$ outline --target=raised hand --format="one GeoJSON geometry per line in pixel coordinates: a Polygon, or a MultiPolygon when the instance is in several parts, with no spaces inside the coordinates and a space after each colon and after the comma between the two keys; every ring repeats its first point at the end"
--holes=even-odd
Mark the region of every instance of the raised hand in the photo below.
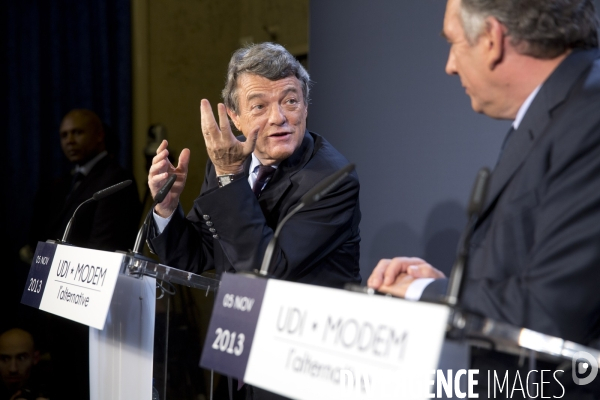
{"type": "Polygon", "coordinates": [[[163,201],[155,207],[155,212],[162,217],[169,217],[177,207],[179,202],[179,198],[184,188],[187,177],[190,154],[189,148],[183,149],[180,154],[177,168],[172,165],[168,158],[169,153],[167,149],[168,142],[164,139],[157,150],[157,154],[153,159],[148,178],[148,183],[153,199],[161,187],[165,184],[168,177],[172,174],[177,174],[177,179],[170,191],[163,201]]]}
{"type": "Polygon", "coordinates": [[[202,99],[200,105],[201,127],[207,150],[208,155],[215,167],[216,175],[235,174],[243,172],[243,164],[249,155],[254,151],[258,130],[251,132],[244,132],[247,140],[241,143],[232,133],[227,113],[226,107],[220,103],[217,105],[219,118],[218,126],[208,100],[202,99]]]}

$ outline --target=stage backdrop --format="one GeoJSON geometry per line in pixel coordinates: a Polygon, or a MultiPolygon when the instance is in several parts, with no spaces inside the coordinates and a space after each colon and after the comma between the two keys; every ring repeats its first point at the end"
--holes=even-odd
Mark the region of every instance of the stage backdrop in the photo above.
{"type": "Polygon", "coordinates": [[[423,257],[446,273],[450,271],[460,233],[466,222],[465,212],[473,181],[479,168],[484,166],[494,167],[504,137],[510,125],[508,121],[496,121],[474,113],[458,77],[447,76],[444,71],[449,45],[440,35],[446,2],[442,0],[424,0],[412,1],[380,0],[373,2],[354,0],[331,0],[310,2],[310,74],[315,83],[309,113],[308,127],[324,136],[352,162],[356,163],[361,185],[361,270],[364,282],[379,259],[402,255],[423,257]]]}
{"type": "Polygon", "coordinates": [[[88,108],[94,110],[111,128],[111,143],[116,149],[117,157],[124,167],[130,167],[131,149],[131,91],[130,0],[60,0],[54,1],[24,0],[2,2],[0,9],[0,58],[0,121],[2,133],[0,143],[4,152],[0,166],[3,189],[1,199],[3,238],[3,257],[10,257],[9,267],[13,267],[16,251],[24,244],[29,227],[33,197],[41,180],[54,178],[71,169],[60,148],[58,131],[62,116],[72,108],[88,108]]]}

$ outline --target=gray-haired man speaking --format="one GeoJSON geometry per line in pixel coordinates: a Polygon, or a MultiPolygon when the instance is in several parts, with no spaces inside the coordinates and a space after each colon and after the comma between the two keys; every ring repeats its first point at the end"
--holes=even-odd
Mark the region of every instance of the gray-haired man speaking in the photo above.
{"type": "MultiPolygon", "coordinates": [[[[150,241],[154,251],[169,265],[196,272],[215,268],[220,273],[259,268],[262,256],[276,226],[297,203],[305,193],[321,180],[349,162],[322,137],[305,129],[309,97],[309,76],[299,62],[280,45],[265,43],[245,47],[235,52],[229,64],[226,85],[222,93],[225,104],[218,104],[218,125],[207,100],[202,100],[200,106],[202,132],[210,158],[201,192],[186,219],[179,204],[179,197],[185,184],[190,153],[186,148],[182,151],[176,169],[168,160],[167,141],[163,142],[158,149],[149,173],[149,185],[154,195],[172,172],[179,176],[169,195],[155,210],[157,235],[150,241]],[[232,133],[228,116],[245,138],[238,140],[232,133]]],[[[360,212],[358,203],[359,185],[357,177],[354,173],[319,202],[292,217],[281,233],[270,272],[275,276],[299,282],[335,287],[339,287],[348,282],[360,282],[359,267],[359,230],[360,212]]]]}
{"type": "MultiPolygon", "coordinates": [[[[229,64],[226,85],[222,93],[225,104],[218,104],[218,125],[207,100],[202,100],[200,106],[202,132],[210,159],[201,191],[186,219],[178,201],[185,184],[190,153],[186,148],[182,151],[176,168],[169,162],[166,140],[159,146],[149,173],[149,185],[154,196],[171,173],[179,176],[169,195],[155,210],[156,231],[150,245],[165,264],[195,272],[214,269],[219,273],[251,270],[259,267],[262,257],[278,223],[298,204],[301,197],[321,180],[347,164],[347,160],[322,137],[306,130],[306,122],[310,80],[307,73],[294,57],[281,46],[269,42],[243,48],[235,52],[229,64]],[[245,138],[240,141],[232,133],[228,116],[245,138]]],[[[359,262],[359,185],[357,176],[353,173],[319,202],[304,209],[289,220],[279,236],[279,246],[275,251],[270,273],[278,277],[300,282],[341,288],[347,282],[360,283],[359,262]]],[[[251,387],[246,395],[252,399],[275,398],[272,394],[251,387]]]]}

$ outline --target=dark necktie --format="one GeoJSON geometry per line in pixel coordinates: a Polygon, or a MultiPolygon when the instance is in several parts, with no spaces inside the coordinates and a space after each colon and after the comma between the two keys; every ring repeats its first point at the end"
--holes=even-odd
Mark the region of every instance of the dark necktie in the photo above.
{"type": "Polygon", "coordinates": [[[73,175],[70,187],[70,193],[72,193],[79,185],[85,176],[82,172],[77,172],[73,175]]]}
{"type": "Polygon", "coordinates": [[[256,180],[254,183],[252,190],[258,199],[262,190],[265,185],[269,180],[275,172],[275,168],[270,166],[258,165],[258,175],[256,180]]]}

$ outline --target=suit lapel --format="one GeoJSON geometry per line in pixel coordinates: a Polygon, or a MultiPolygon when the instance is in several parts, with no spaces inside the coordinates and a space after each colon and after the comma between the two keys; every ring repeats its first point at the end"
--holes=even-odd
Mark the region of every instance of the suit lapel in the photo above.
{"type": "Polygon", "coordinates": [[[577,51],[568,56],[557,68],[545,82],[526,113],[518,129],[512,133],[506,144],[499,161],[492,175],[485,206],[481,215],[480,221],[484,220],[512,178],[523,164],[536,141],[546,130],[551,120],[552,111],[565,101],[579,76],[589,67],[598,54],[596,50],[590,51],[577,51]]]}
{"type": "Polygon", "coordinates": [[[300,171],[312,156],[314,148],[314,140],[311,134],[306,130],[301,144],[289,158],[281,162],[275,173],[263,190],[259,199],[260,204],[266,217],[275,210],[279,210],[277,205],[284,194],[292,184],[291,179],[297,171],[300,171]]]}
{"type": "Polygon", "coordinates": [[[60,211],[56,216],[51,226],[56,226],[56,224],[65,223],[62,221],[70,219],[72,216],[67,213],[72,213],[79,204],[91,197],[94,193],[89,193],[89,186],[100,177],[109,161],[108,155],[105,157],[98,161],[90,171],[89,174],[82,179],[76,189],[71,193],[67,193],[64,203],[60,211]]]}

